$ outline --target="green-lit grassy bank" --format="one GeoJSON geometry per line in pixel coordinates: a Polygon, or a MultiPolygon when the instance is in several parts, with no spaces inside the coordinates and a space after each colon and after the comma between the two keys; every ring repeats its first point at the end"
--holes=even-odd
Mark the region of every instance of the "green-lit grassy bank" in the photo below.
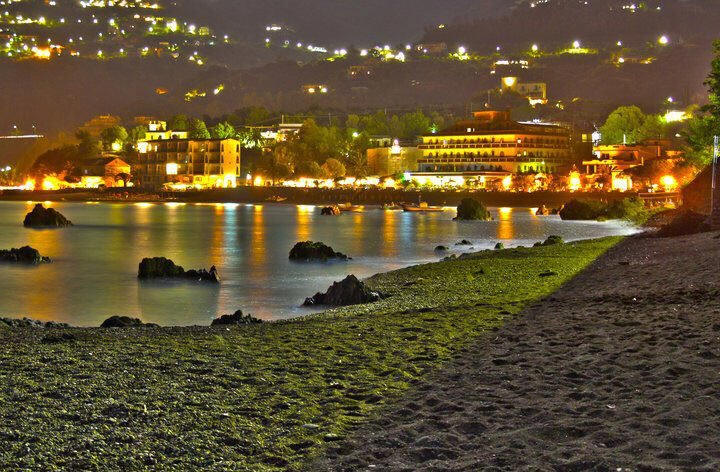
{"type": "Polygon", "coordinates": [[[548,295],[617,242],[619,238],[606,239],[546,247],[480,253],[474,258],[414,267],[373,277],[370,284],[393,297],[372,305],[339,310],[293,322],[229,329],[194,328],[113,330],[85,329],[70,330],[76,339],[43,344],[43,330],[0,330],[0,470],[301,470],[311,457],[321,453],[325,444],[343,438],[352,427],[409,387],[411,383],[451,357],[457,350],[539,298],[548,295]],[[555,276],[539,277],[545,271],[556,272],[555,276]]]}

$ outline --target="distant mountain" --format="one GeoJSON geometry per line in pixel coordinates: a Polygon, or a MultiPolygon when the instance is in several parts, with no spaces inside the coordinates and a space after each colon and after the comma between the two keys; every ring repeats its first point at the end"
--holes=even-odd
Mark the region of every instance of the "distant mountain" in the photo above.
{"type": "Polygon", "coordinates": [[[264,27],[270,24],[280,24],[292,28],[298,39],[320,42],[334,47],[353,44],[358,45],[391,42],[406,42],[418,39],[427,26],[436,26],[441,23],[447,23],[470,17],[492,17],[506,14],[514,3],[508,0],[287,0],[177,0],[178,7],[192,16],[215,26],[216,30],[232,33],[236,37],[251,38],[265,34],[264,27]]]}

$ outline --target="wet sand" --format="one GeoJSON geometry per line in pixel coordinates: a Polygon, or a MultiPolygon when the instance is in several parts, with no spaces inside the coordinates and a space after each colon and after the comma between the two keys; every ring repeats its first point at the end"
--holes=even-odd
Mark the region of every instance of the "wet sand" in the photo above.
{"type": "Polygon", "coordinates": [[[455,360],[420,384],[345,441],[334,446],[325,459],[315,464],[317,470],[448,471],[471,471],[486,470],[611,471],[720,470],[720,240],[717,232],[667,239],[632,237],[621,243],[555,294],[456,356],[455,360]]]}

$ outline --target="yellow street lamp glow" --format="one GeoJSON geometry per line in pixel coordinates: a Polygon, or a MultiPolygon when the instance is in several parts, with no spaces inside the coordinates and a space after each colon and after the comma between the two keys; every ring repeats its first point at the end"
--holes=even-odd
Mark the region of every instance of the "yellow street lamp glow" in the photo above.
{"type": "Polygon", "coordinates": [[[661,45],[665,45],[669,44],[670,40],[667,35],[663,35],[658,39],[658,43],[661,45]]]}
{"type": "Polygon", "coordinates": [[[533,44],[531,48],[532,51],[534,52],[538,52],[539,48],[537,44],[533,44]]]}
{"type": "Polygon", "coordinates": [[[462,55],[466,54],[467,50],[464,46],[460,46],[458,49],[458,53],[462,55]]]}
{"type": "Polygon", "coordinates": [[[575,40],[572,45],[574,49],[579,49],[581,46],[581,44],[579,40],[575,40]]]}
{"type": "Polygon", "coordinates": [[[671,175],[666,175],[661,178],[661,184],[664,188],[665,186],[666,191],[670,191],[676,188],[677,188],[677,180],[671,175]]]}

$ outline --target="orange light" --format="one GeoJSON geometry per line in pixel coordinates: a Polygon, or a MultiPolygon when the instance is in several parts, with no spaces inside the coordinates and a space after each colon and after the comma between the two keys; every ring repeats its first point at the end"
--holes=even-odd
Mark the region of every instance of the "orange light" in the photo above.
{"type": "Polygon", "coordinates": [[[670,191],[677,188],[678,184],[677,185],[677,180],[671,175],[666,175],[661,178],[661,184],[665,187],[666,191],[670,191]]]}
{"type": "Polygon", "coordinates": [[[582,185],[579,173],[577,172],[571,172],[570,177],[569,175],[568,189],[572,192],[574,192],[580,190],[582,185]]]}
{"type": "Polygon", "coordinates": [[[506,191],[511,189],[512,185],[512,176],[509,175],[504,178],[503,179],[502,183],[503,187],[506,191]]]}

